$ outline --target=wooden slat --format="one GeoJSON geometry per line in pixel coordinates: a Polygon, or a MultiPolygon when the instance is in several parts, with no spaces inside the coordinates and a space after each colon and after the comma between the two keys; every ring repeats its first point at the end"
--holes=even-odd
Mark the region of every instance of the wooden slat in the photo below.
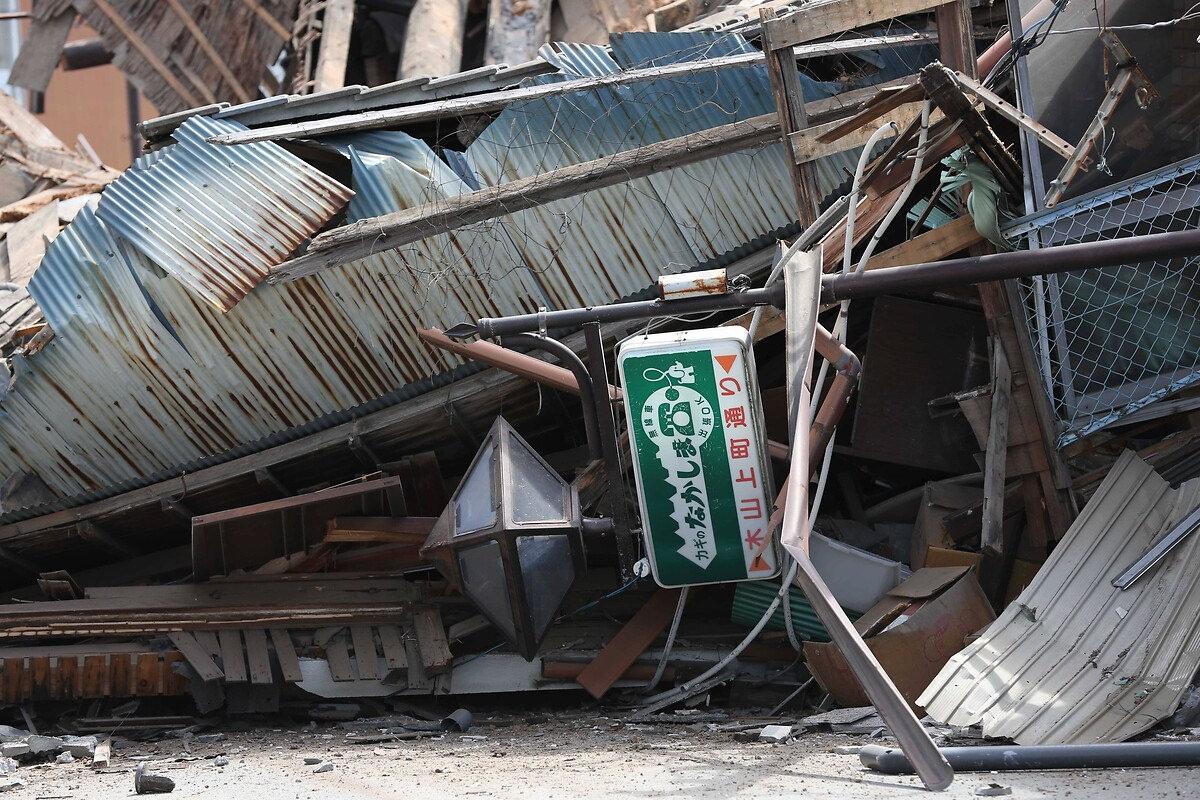
{"type": "Polygon", "coordinates": [[[386,664],[389,669],[406,669],[408,661],[402,635],[398,625],[381,625],[377,628],[386,664]]]}
{"type": "Polygon", "coordinates": [[[224,677],[224,673],[215,662],[205,646],[201,645],[193,634],[183,631],[174,631],[168,635],[172,643],[184,656],[188,662],[197,673],[200,679],[206,682],[224,677]]]}
{"type": "Polygon", "coordinates": [[[161,677],[160,658],[156,653],[145,653],[138,656],[136,664],[136,695],[140,697],[147,697],[161,694],[161,677]]]}
{"type": "Polygon", "coordinates": [[[350,630],[354,649],[355,661],[357,665],[358,679],[371,680],[379,678],[378,669],[378,660],[373,631],[369,625],[353,625],[350,630]]]}
{"type": "Polygon", "coordinates": [[[453,661],[439,609],[434,608],[415,609],[413,615],[413,625],[421,655],[421,661],[426,673],[434,675],[446,670],[453,661]]]}
{"type": "Polygon", "coordinates": [[[220,657],[221,653],[220,644],[216,632],[209,630],[201,630],[199,631],[194,631],[193,634],[198,642],[207,653],[212,656],[220,657]]]}
{"type": "Polygon", "coordinates": [[[303,679],[294,645],[288,631],[284,629],[273,628],[269,631],[276,656],[284,681],[295,683],[303,679]]]}
{"type": "Polygon", "coordinates": [[[172,668],[172,664],[186,661],[182,653],[175,651],[171,651],[163,655],[162,667],[163,677],[163,684],[162,693],[168,695],[180,695],[188,692],[188,682],[185,677],[172,668]]]}
{"type": "Polygon", "coordinates": [[[332,679],[336,681],[348,681],[356,678],[350,659],[348,645],[343,635],[339,635],[326,645],[325,649],[332,679]]]}
{"type": "Polygon", "coordinates": [[[50,668],[50,659],[46,657],[30,658],[30,673],[31,683],[30,694],[35,700],[49,696],[50,668]]]}
{"type": "Polygon", "coordinates": [[[227,682],[238,683],[248,682],[248,675],[240,630],[222,629],[217,632],[221,648],[223,671],[227,682]]]}
{"type": "Polygon", "coordinates": [[[251,682],[255,684],[273,684],[273,679],[266,631],[259,629],[248,629],[243,632],[249,668],[251,682]]]}
{"type": "Polygon", "coordinates": [[[51,681],[51,695],[57,699],[70,699],[77,698],[79,694],[77,687],[77,676],[79,672],[79,660],[77,655],[57,658],[57,666],[51,681]]]}
{"type": "Polygon", "coordinates": [[[426,672],[422,662],[421,652],[415,637],[407,637],[404,641],[407,659],[407,689],[428,690],[433,688],[434,682],[426,672]]]}
{"type": "Polygon", "coordinates": [[[922,103],[908,103],[880,114],[874,121],[855,127],[851,127],[827,141],[814,134],[832,129],[833,124],[821,125],[792,133],[789,137],[794,157],[798,163],[809,162],[865,145],[878,127],[888,123],[896,124],[898,130],[902,130],[920,117],[922,103]]]}
{"type": "Polygon", "coordinates": [[[82,669],[83,677],[82,695],[88,698],[97,698],[105,696],[106,678],[106,656],[84,656],[82,669]]]}
{"type": "Polygon", "coordinates": [[[136,682],[131,655],[127,653],[117,653],[109,655],[109,662],[111,675],[112,697],[127,697],[134,696],[136,688],[136,682]]]}
{"type": "Polygon", "coordinates": [[[580,673],[577,682],[595,698],[600,699],[618,679],[666,628],[670,624],[680,593],[679,589],[659,589],[635,614],[580,673]]]}

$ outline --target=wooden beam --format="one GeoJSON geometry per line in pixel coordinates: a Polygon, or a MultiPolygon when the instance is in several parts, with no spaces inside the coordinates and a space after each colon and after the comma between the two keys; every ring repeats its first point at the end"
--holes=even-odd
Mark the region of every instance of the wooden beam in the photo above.
{"type": "Polygon", "coordinates": [[[190,14],[182,5],[180,0],[166,0],[167,3],[220,74],[239,101],[244,103],[251,100],[252,96],[241,84],[224,59],[216,50],[190,14]]]}
{"type": "Polygon", "coordinates": [[[600,699],[667,627],[671,623],[680,593],[680,589],[659,589],[635,614],[580,673],[576,680],[593,698],[600,699]]]}
{"type": "Polygon", "coordinates": [[[98,545],[104,548],[129,558],[133,558],[141,555],[142,551],[120,540],[91,520],[83,520],[75,526],[76,533],[84,540],[98,545]]]}
{"type": "Polygon", "coordinates": [[[940,61],[955,71],[972,76],[976,76],[976,52],[971,14],[971,2],[967,0],[953,0],[938,6],[935,10],[935,20],[938,33],[940,61]]]}
{"type": "Polygon", "coordinates": [[[798,45],[897,17],[929,10],[948,2],[948,0],[814,0],[803,5],[774,22],[774,29],[771,34],[772,40],[776,46],[798,45]]]}
{"type": "Polygon", "coordinates": [[[878,127],[890,123],[902,130],[920,117],[922,106],[921,102],[903,103],[896,108],[872,115],[872,119],[857,126],[848,126],[843,123],[829,123],[791,134],[792,155],[798,163],[812,161],[865,145],[878,127]],[[833,132],[837,128],[837,136],[828,139],[825,134],[833,132]]]}
{"type": "Polygon", "coordinates": [[[1065,159],[1071,158],[1075,151],[1074,147],[1052,131],[997,95],[974,79],[960,73],[955,73],[954,78],[963,88],[980,99],[986,105],[1015,124],[1032,132],[1042,143],[1065,159]]]}
{"type": "Polygon", "coordinates": [[[326,0],[324,10],[321,31],[319,56],[314,76],[314,92],[327,91],[344,87],[350,46],[351,34],[354,20],[355,4],[354,0],[326,0]]]}
{"type": "Polygon", "coordinates": [[[443,672],[449,668],[453,660],[440,612],[437,608],[419,608],[413,611],[413,625],[417,642],[420,652],[420,662],[427,674],[434,675],[443,672]]]}
{"type": "Polygon", "coordinates": [[[201,646],[193,634],[183,631],[172,631],[167,635],[171,642],[184,656],[203,682],[224,678],[224,672],[215,662],[209,652],[201,646]]]}
{"type": "Polygon", "coordinates": [[[408,16],[397,78],[401,80],[416,77],[439,77],[460,71],[462,64],[462,49],[468,3],[463,0],[416,0],[408,16]]]}
{"type": "Polygon", "coordinates": [[[295,648],[288,631],[280,628],[270,628],[269,633],[284,682],[294,683],[303,680],[295,648]]]}
{"type": "MultiPolygon", "coordinates": [[[[576,164],[408,209],[351,223],[317,236],[305,254],[274,267],[267,280],[271,283],[287,282],[358,259],[482,221],[689,164],[698,162],[779,140],[780,134],[779,117],[773,113],[622,151],[614,155],[576,164]]],[[[807,104],[810,118],[821,113],[835,113],[852,99],[846,94],[807,104]]]]}

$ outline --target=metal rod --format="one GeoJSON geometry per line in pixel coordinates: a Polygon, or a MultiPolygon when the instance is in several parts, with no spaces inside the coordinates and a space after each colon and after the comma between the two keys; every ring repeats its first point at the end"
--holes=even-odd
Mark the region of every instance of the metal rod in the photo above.
{"type": "Polygon", "coordinates": [[[1125,590],[1162,560],[1179,544],[1200,527],[1200,508],[1196,508],[1157,541],[1139,558],[1112,581],[1112,586],[1125,590]]]}
{"type": "MultiPolygon", "coordinates": [[[[941,747],[941,753],[956,771],[973,772],[1090,768],[1200,766],[1200,742],[1137,742],[1076,745],[941,747]]],[[[863,765],[874,771],[889,774],[913,774],[912,764],[900,749],[871,745],[862,748],[858,754],[863,765]]]]}
{"type": "Polygon", "coordinates": [[[504,337],[511,343],[523,344],[533,349],[537,349],[555,356],[572,371],[578,384],[583,410],[586,437],[591,461],[603,458],[596,416],[595,386],[587,367],[575,352],[560,341],[536,334],[518,333],[504,337]]]}
{"type": "MultiPolygon", "coordinates": [[[[1200,230],[1189,230],[1043,248],[1039,250],[1009,252],[845,274],[827,275],[821,279],[821,302],[826,303],[905,292],[918,292],[999,280],[1200,255],[1200,230]]],[[[783,306],[783,287],[780,283],[764,288],[743,290],[721,295],[669,300],[653,300],[494,318],[483,318],[474,323],[463,323],[446,332],[456,339],[476,335],[485,338],[555,328],[576,327],[589,322],[614,322],[717,311],[743,310],[762,305],[783,306]]]]}
{"type": "Polygon", "coordinates": [[[608,486],[606,495],[609,514],[613,521],[613,530],[622,581],[634,577],[634,567],[636,560],[636,550],[630,524],[629,512],[625,490],[624,471],[620,459],[620,447],[618,442],[612,404],[607,391],[609,380],[606,366],[602,333],[599,323],[593,322],[583,326],[588,356],[588,366],[593,384],[606,388],[602,398],[594,398],[594,412],[598,430],[608,486]]]}

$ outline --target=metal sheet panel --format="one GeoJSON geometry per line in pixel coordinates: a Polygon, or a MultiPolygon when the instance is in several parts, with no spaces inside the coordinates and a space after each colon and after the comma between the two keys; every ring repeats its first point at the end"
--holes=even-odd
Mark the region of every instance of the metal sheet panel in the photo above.
{"type": "Polygon", "coordinates": [[[918,700],[935,719],[954,725],[982,724],[985,736],[1009,737],[1024,745],[1123,741],[1141,732],[1172,712],[1200,665],[1200,537],[1191,537],[1149,574],[1123,592],[1110,581],[1141,555],[1157,538],[1200,503],[1200,480],[1189,481],[1175,491],[1142,460],[1126,451],[1030,585],[978,639],[951,660],[918,700]]]}
{"type": "Polygon", "coordinates": [[[245,129],[241,124],[194,116],[172,134],[177,144],[158,158],[126,173],[103,192],[97,216],[149,258],[218,309],[228,310],[263,280],[270,268],[283,261],[341,209],[353,192],[275,143],[260,143],[244,147],[220,147],[208,144],[205,137],[245,129]]]}

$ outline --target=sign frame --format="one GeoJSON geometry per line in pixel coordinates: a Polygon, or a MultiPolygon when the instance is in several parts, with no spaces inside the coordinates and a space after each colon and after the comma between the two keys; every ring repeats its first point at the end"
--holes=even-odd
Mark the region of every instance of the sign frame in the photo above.
{"type": "Polygon", "coordinates": [[[751,337],[745,329],[733,326],[634,336],[622,342],[616,359],[624,400],[646,554],[656,584],[668,588],[771,579],[782,574],[782,551],[768,524],[775,496],[751,337]]]}

